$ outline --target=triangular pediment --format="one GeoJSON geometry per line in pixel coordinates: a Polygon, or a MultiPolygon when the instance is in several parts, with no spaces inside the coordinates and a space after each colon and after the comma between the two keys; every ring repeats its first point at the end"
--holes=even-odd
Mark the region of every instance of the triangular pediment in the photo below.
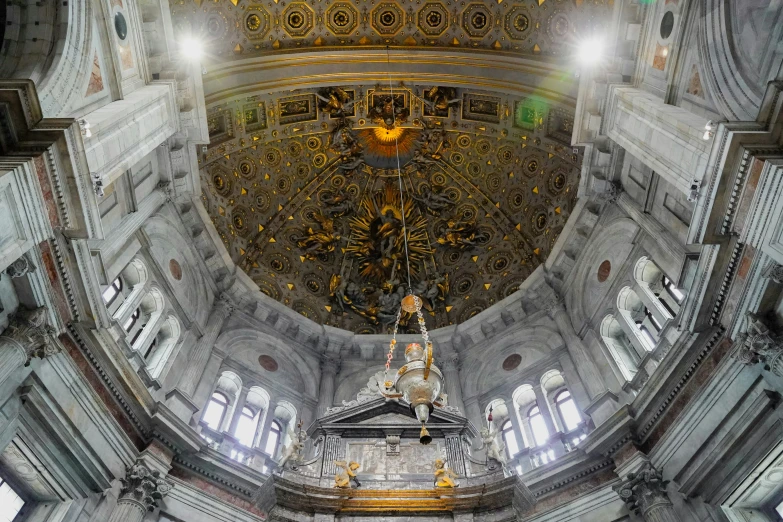
{"type": "Polygon", "coordinates": [[[399,413],[385,413],[361,421],[360,424],[390,425],[408,424],[415,425],[419,424],[417,420],[411,415],[403,415],[399,413]]]}
{"type": "MultiPolygon", "coordinates": [[[[333,408],[317,422],[323,425],[330,424],[402,424],[419,425],[418,421],[407,403],[379,398],[338,408],[333,408]]],[[[466,424],[466,419],[461,415],[438,408],[431,413],[429,424],[450,424],[458,426],[466,424]]]]}

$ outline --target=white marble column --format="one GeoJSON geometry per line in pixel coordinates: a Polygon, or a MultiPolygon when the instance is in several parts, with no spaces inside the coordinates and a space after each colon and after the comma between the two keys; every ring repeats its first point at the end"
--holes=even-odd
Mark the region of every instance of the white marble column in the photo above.
{"type": "Polygon", "coordinates": [[[662,474],[647,461],[637,472],[629,473],[624,481],[619,485],[613,488],[625,503],[630,511],[642,517],[645,522],[680,522],[681,518],[676,515],[674,508],[666,492],[667,481],[663,481],[662,474]]]}
{"type": "Polygon", "coordinates": [[[445,354],[445,358],[441,366],[443,370],[445,381],[445,390],[447,394],[447,399],[448,405],[457,407],[462,414],[466,414],[465,409],[465,405],[463,401],[459,369],[459,359],[456,353],[445,354]]]}
{"type": "Polygon", "coordinates": [[[559,431],[554,421],[550,407],[546,397],[542,388],[540,385],[535,385],[533,388],[536,398],[537,405],[545,422],[549,435],[550,443],[557,439],[557,434],[559,431]]]}
{"type": "Polygon", "coordinates": [[[319,388],[319,392],[317,408],[317,418],[323,417],[327,409],[332,406],[334,401],[335,379],[339,366],[339,360],[328,356],[323,356],[321,363],[321,378],[319,388]]]}
{"type": "Polygon", "coordinates": [[[54,331],[46,322],[47,309],[43,307],[32,310],[26,310],[19,308],[6,328],[0,335],[0,385],[22,366],[29,364],[31,359],[37,357],[41,358],[58,353],[59,349],[54,339],[54,331]]]}
{"type": "MultiPolygon", "coordinates": [[[[277,397],[270,395],[270,398],[268,407],[260,433],[259,442],[259,446],[262,451],[266,452],[266,445],[269,435],[270,428],[275,416],[275,411],[277,404],[277,397]]],[[[274,453],[269,456],[273,458],[275,457],[274,453]]],[[[282,440],[283,434],[281,431],[280,436],[282,440]]]]}
{"type": "Polygon", "coordinates": [[[226,431],[232,436],[235,436],[236,429],[244,408],[249,390],[249,388],[243,386],[240,391],[239,395],[237,399],[231,420],[226,431]]]}

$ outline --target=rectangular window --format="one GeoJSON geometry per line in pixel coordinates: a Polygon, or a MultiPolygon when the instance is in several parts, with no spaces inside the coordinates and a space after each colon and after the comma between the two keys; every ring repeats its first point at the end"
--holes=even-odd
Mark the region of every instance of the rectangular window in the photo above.
{"type": "Polygon", "coordinates": [[[12,522],[22,508],[25,502],[19,496],[4,479],[0,478],[0,522],[12,522]]]}

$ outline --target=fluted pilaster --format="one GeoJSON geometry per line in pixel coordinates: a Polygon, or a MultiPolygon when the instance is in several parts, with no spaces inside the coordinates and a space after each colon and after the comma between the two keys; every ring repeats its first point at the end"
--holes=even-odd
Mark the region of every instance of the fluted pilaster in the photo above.
{"type": "Polygon", "coordinates": [[[321,378],[319,388],[319,394],[317,408],[317,417],[319,418],[323,416],[328,408],[332,406],[334,399],[335,378],[339,367],[339,360],[328,356],[323,356],[321,364],[321,378]]]}
{"type": "Polygon", "coordinates": [[[225,321],[235,309],[231,299],[223,293],[215,304],[208,320],[204,333],[197,342],[188,360],[187,366],[184,370],[178,386],[187,396],[192,397],[208,361],[216,340],[225,321]]]}

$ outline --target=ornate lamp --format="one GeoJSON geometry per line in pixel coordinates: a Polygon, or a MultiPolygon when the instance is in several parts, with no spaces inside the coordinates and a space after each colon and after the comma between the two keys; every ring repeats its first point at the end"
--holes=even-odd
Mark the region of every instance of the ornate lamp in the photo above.
{"type": "Polygon", "coordinates": [[[411,293],[402,300],[401,309],[409,313],[416,313],[424,342],[424,349],[420,343],[411,343],[406,347],[405,354],[406,363],[397,371],[394,381],[389,380],[388,373],[396,344],[396,335],[401,313],[398,313],[394,328],[393,338],[390,343],[390,349],[387,355],[385,389],[380,393],[389,398],[402,398],[409,403],[411,409],[422,424],[420,435],[420,443],[427,445],[433,440],[425,426],[443,389],[444,379],[442,372],[433,363],[433,347],[428,335],[421,308],[421,299],[411,293]]]}

